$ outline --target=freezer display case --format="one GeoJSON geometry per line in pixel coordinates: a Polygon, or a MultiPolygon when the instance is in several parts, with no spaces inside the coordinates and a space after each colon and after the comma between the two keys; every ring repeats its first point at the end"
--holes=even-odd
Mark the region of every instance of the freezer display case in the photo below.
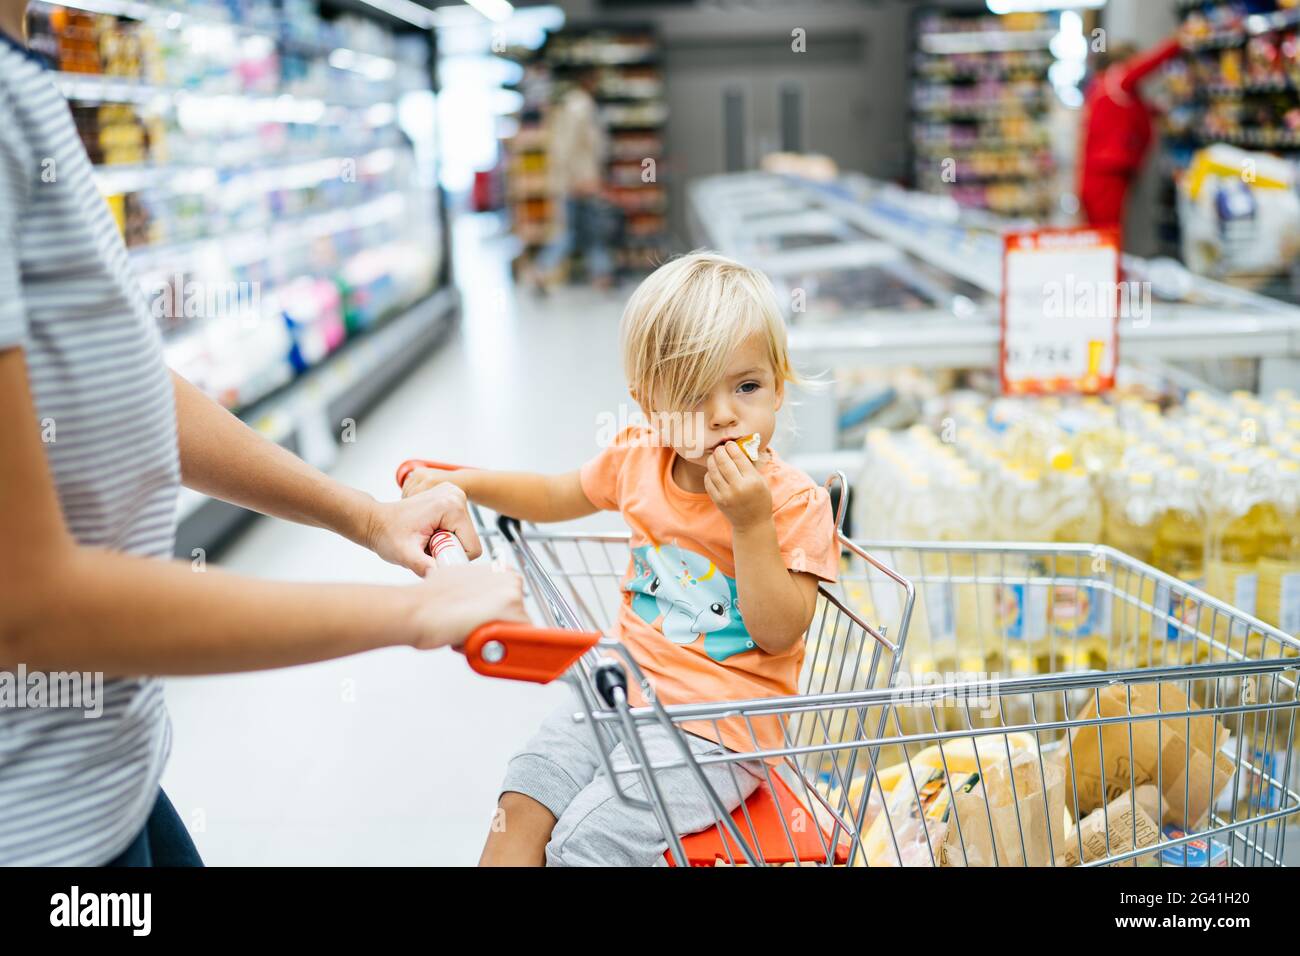
{"type": "MultiPolygon", "coordinates": [[[[1000,345],[1002,233],[1035,224],[962,207],[948,197],[921,194],[852,173],[825,184],[758,172],[700,179],[688,189],[695,240],[762,269],[771,278],[788,316],[791,348],[800,368],[823,372],[835,384],[802,393],[794,405],[790,445],[797,454],[820,455],[861,448],[862,431],[870,424],[905,424],[925,399],[973,380],[986,387],[996,378],[1000,345]],[[807,242],[811,235],[843,241],[807,242]],[[915,392],[915,402],[902,401],[902,392],[915,392]]],[[[1300,310],[1286,303],[1192,275],[1175,260],[1122,257],[1123,281],[1141,298],[1132,315],[1119,321],[1121,367],[1160,365],[1162,381],[1245,385],[1262,393],[1300,382],[1300,310]]]]}

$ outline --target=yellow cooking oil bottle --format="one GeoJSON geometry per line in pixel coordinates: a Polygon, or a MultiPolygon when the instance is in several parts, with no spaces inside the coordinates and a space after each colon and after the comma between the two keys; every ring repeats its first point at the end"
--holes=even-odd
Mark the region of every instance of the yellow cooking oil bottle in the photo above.
{"type": "Polygon", "coordinates": [[[952,521],[944,537],[955,544],[948,552],[951,570],[958,670],[966,674],[988,673],[997,669],[1000,645],[998,623],[996,590],[989,582],[997,575],[997,559],[993,553],[962,549],[960,542],[986,542],[994,537],[986,505],[985,486],[978,473],[968,467],[954,471],[951,488],[952,521]]]}
{"type": "MultiPolygon", "coordinates": [[[[1257,617],[1292,636],[1300,636],[1300,461],[1280,460],[1275,464],[1266,507],[1260,511],[1258,574],[1257,617]]],[[[1286,654],[1294,653],[1287,647],[1286,654]]]]}
{"type": "MultiPolygon", "coordinates": [[[[935,670],[931,636],[930,609],[933,600],[930,595],[930,582],[926,580],[921,551],[904,546],[891,555],[895,570],[917,588],[903,654],[904,679],[915,685],[935,670]]],[[[897,497],[892,501],[889,522],[892,527],[888,537],[905,542],[923,542],[932,540],[930,478],[920,467],[909,465],[901,471],[897,497]]],[[[889,722],[889,733],[915,734],[936,732],[930,709],[923,704],[914,702],[895,706],[889,722]]]]}
{"type": "MultiPolygon", "coordinates": [[[[1143,470],[1120,470],[1104,486],[1103,542],[1138,562],[1149,564],[1151,559],[1157,509],[1153,474],[1143,470]]],[[[1125,668],[1138,666],[1139,661],[1149,659],[1149,644],[1155,595],[1155,579],[1126,564],[1117,563],[1105,572],[1113,583],[1118,598],[1112,602],[1110,617],[1108,663],[1109,668],[1125,668]]]]}
{"type": "MultiPolygon", "coordinates": [[[[1050,587],[1046,580],[1050,547],[1039,552],[1031,548],[1012,551],[998,555],[996,573],[999,579],[995,595],[1000,650],[999,673],[1010,678],[1028,676],[1036,673],[1036,660],[1048,652],[1048,595],[1050,587]]],[[[1050,518],[1053,508],[1050,491],[1040,471],[1032,468],[1007,466],[1002,473],[998,501],[1000,537],[1013,542],[1044,543],[1050,541],[1050,518]]],[[[1033,716],[1027,695],[1004,698],[1007,721],[1017,724],[1029,722],[1033,716]]]]}
{"type": "MultiPolygon", "coordinates": [[[[991,588],[985,587],[983,595],[977,594],[976,554],[963,544],[986,539],[988,535],[980,475],[959,459],[942,461],[933,478],[932,513],[927,529],[944,545],[924,556],[926,612],[930,631],[930,654],[935,672],[948,681],[974,681],[990,671],[981,648],[994,646],[994,612],[991,588]]],[[[978,722],[978,715],[967,711],[962,697],[947,701],[936,716],[943,729],[964,729],[973,721],[978,722]]]]}
{"type": "MultiPolygon", "coordinates": [[[[1105,668],[1108,620],[1103,608],[1102,591],[1087,584],[1099,571],[1094,553],[1076,551],[1055,554],[1054,578],[1075,579],[1067,584],[1053,585],[1049,598],[1051,629],[1047,658],[1035,662],[1040,673],[1105,668]]],[[[1087,471],[1075,464],[1072,452],[1059,450],[1051,457],[1049,475],[1056,505],[1052,520],[1052,541],[1063,544],[1097,544],[1102,540],[1103,520],[1101,502],[1087,471]]]]}
{"type": "MultiPolygon", "coordinates": [[[[1274,458],[1268,467],[1259,470],[1262,500],[1256,507],[1259,548],[1256,617],[1294,637],[1300,634],[1300,462],[1274,458]]],[[[1300,729],[1281,709],[1270,715],[1263,713],[1243,717],[1242,734],[1251,736],[1253,764],[1276,779],[1284,779],[1287,759],[1293,750],[1300,729]]],[[[1281,806],[1282,789],[1261,779],[1252,781],[1247,794],[1248,810],[1277,809],[1281,806]]],[[[1294,643],[1256,639],[1248,642],[1248,652],[1263,657],[1298,656],[1294,643]]],[[[1258,690],[1284,702],[1294,695],[1276,682],[1263,682],[1258,690]]]]}
{"type": "Polygon", "coordinates": [[[1091,475],[1104,475],[1112,473],[1121,463],[1126,446],[1125,433],[1118,427],[1116,410],[1093,397],[1084,400],[1084,406],[1090,417],[1089,423],[1075,432],[1070,441],[1070,448],[1076,465],[1082,467],[1091,475]]]}
{"type": "MultiPolygon", "coordinates": [[[[1162,474],[1157,484],[1158,509],[1151,560],[1155,568],[1198,590],[1203,587],[1205,571],[1205,519],[1199,500],[1200,472],[1191,466],[1181,466],[1162,474]]],[[[1151,665],[1193,662],[1208,657],[1209,648],[1198,636],[1208,622],[1200,620],[1201,609],[1197,601],[1191,600],[1179,589],[1162,584],[1157,587],[1156,607],[1169,616],[1167,620],[1153,622],[1150,661],[1151,665]]]]}
{"type": "MultiPolygon", "coordinates": [[[[1250,465],[1240,460],[1219,463],[1208,486],[1207,511],[1208,527],[1205,580],[1205,589],[1214,597],[1249,615],[1255,614],[1258,584],[1259,532],[1258,523],[1260,501],[1252,482],[1250,465]]],[[[1218,613],[1214,618],[1212,630],[1215,641],[1226,646],[1226,652],[1246,653],[1246,629],[1240,626],[1230,628],[1227,616],[1218,613]]]]}

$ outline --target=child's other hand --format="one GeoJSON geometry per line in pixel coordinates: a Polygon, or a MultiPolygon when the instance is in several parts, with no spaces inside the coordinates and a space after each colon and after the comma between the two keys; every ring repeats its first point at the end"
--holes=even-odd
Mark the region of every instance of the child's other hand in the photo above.
{"type": "Polygon", "coordinates": [[[402,485],[401,492],[403,498],[408,498],[441,484],[450,482],[451,471],[433,468],[416,468],[411,471],[402,485]]]}
{"type": "Polygon", "coordinates": [[[736,442],[728,442],[716,449],[708,458],[704,483],[709,496],[736,530],[752,527],[772,518],[772,499],[767,483],[754,464],[736,442]]]}

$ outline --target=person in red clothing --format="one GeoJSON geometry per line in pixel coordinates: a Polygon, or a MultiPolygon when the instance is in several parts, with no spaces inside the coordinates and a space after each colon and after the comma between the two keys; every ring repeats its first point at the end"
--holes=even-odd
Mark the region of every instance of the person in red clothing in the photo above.
{"type": "Polygon", "coordinates": [[[1152,122],[1148,106],[1141,98],[1138,87],[1142,79],[1179,54],[1182,46],[1177,35],[1139,55],[1131,45],[1120,46],[1100,56],[1095,75],[1086,92],[1083,108],[1083,131],[1079,169],[1079,198],[1086,223],[1095,226],[1121,226],[1127,193],[1143,162],[1152,137],[1152,122]]]}

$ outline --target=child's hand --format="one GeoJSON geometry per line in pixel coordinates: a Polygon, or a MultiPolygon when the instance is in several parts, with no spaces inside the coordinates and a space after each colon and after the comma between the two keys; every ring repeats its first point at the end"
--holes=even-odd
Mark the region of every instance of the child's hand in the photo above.
{"type": "Polygon", "coordinates": [[[716,449],[708,458],[704,483],[709,496],[736,530],[748,528],[772,519],[772,499],[767,483],[754,464],[735,442],[728,442],[716,449]]]}
{"type": "Polygon", "coordinates": [[[403,498],[408,498],[441,484],[451,482],[451,472],[447,470],[431,468],[415,468],[408,475],[401,488],[401,494],[403,498]]]}

